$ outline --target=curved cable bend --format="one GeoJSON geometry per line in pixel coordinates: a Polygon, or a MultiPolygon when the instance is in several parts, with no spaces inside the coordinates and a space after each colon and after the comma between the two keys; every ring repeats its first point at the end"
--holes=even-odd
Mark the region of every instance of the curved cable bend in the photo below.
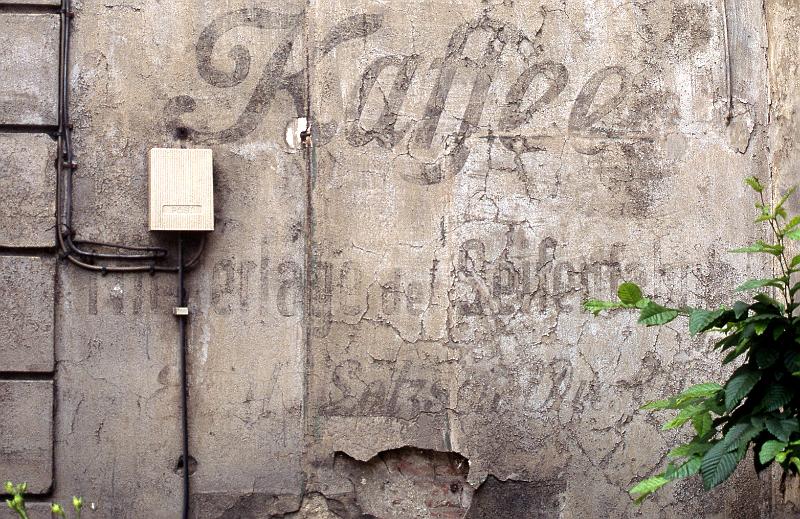
{"type": "MultiPolygon", "coordinates": [[[[72,142],[72,127],[69,116],[69,55],[71,36],[71,20],[73,16],[71,9],[71,0],[62,0],[60,14],[61,19],[59,65],[59,90],[58,153],[56,168],[56,231],[59,247],[64,258],[80,268],[103,273],[114,272],[178,272],[181,265],[165,265],[157,263],[167,257],[167,250],[160,247],[127,245],[90,240],[73,240],[74,231],[72,227],[72,176],[76,167],[72,142]],[[79,245],[129,251],[133,253],[96,252],[79,247],[79,245]],[[104,260],[115,262],[138,263],[133,265],[110,264],[106,265],[95,264],[94,260],[104,260]]],[[[198,263],[205,247],[206,237],[203,234],[199,250],[183,267],[188,270],[198,263]]]]}

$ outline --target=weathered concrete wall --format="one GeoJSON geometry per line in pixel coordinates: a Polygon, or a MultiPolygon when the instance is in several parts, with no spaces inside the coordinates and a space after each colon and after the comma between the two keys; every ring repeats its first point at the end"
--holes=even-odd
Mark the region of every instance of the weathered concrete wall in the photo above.
{"type": "MultiPolygon", "coordinates": [[[[765,133],[767,106],[765,35],[759,4],[696,3],[545,3],[536,9],[519,3],[465,4],[396,2],[367,8],[372,34],[315,60],[311,101],[318,110],[317,164],[312,202],[313,270],[333,296],[320,303],[310,339],[311,459],[322,466],[338,450],[365,461],[383,450],[408,444],[461,454],[470,460],[469,482],[476,487],[488,476],[532,482],[560,498],[537,514],[567,517],[625,516],[636,513],[624,490],[637,478],[656,468],[669,439],[658,432],[654,418],[634,411],[645,400],[716,373],[707,349],[678,333],[637,329],[629,315],[596,321],[580,311],[579,302],[589,294],[610,294],[622,278],[642,280],[650,293],[691,303],[714,302],[749,269],[761,268],[723,252],[747,238],[731,215],[749,215],[750,201],[739,179],[749,173],[766,172],[765,133]]],[[[758,485],[743,493],[732,484],[706,515],[753,517],[762,514],[758,485]]],[[[678,487],[642,507],[643,515],[691,516],[700,503],[696,489],[678,487]]],[[[338,4],[316,20],[316,38],[320,42],[344,16],[338,4]]],[[[342,476],[335,469],[312,474],[312,488],[326,489],[342,476]]],[[[535,512],[508,502],[510,518],[535,512]]]]}
{"type": "MultiPolygon", "coordinates": [[[[740,179],[753,173],[782,186],[793,181],[795,108],[800,101],[795,51],[798,9],[794,2],[741,0],[639,1],[386,0],[373,2],[76,0],[70,78],[78,169],[75,174],[75,231],[84,238],[175,246],[170,236],[146,232],[146,152],[153,146],[209,146],[215,154],[216,225],[199,266],[189,275],[190,327],[189,342],[193,516],[199,518],[774,517],[784,505],[778,482],[743,471],[707,500],[696,482],[673,486],[637,509],[624,490],[662,465],[661,455],[677,436],[660,431],[657,417],[636,410],[644,401],[721,374],[707,344],[689,338],[681,329],[645,330],[626,314],[593,319],[578,307],[586,296],[610,296],[622,279],[639,280],[649,293],[679,303],[714,305],[726,301],[729,288],[770,265],[724,252],[760,235],[750,224],[752,200],[740,179]],[[310,114],[313,146],[286,143],[286,127],[310,114]]],[[[82,494],[99,505],[96,517],[174,519],[181,504],[178,339],[172,309],[176,283],[171,275],[95,275],[54,259],[53,142],[39,126],[56,124],[57,16],[40,1],[0,2],[0,63],[0,163],[2,296],[0,360],[0,478],[29,478],[42,500],[82,494]]]]}
{"type": "MultiPolygon", "coordinates": [[[[797,135],[798,126],[797,111],[800,106],[800,68],[799,57],[787,40],[798,34],[800,27],[800,14],[796,2],[776,0],[766,2],[766,23],[769,40],[768,54],[769,70],[770,108],[769,142],[770,150],[770,175],[777,189],[784,190],[797,183],[800,151],[793,136],[797,135]]],[[[785,505],[785,515],[790,518],[800,512],[800,488],[796,483],[784,489],[776,483],[773,499],[777,504],[785,505]]],[[[795,199],[789,202],[789,209],[795,212],[800,211],[800,206],[795,199]]]]}

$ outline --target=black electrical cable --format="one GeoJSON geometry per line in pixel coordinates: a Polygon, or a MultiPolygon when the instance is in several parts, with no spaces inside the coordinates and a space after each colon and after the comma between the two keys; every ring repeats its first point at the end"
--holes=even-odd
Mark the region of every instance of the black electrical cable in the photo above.
{"type": "MultiPolygon", "coordinates": [[[[188,519],[189,508],[190,482],[189,434],[188,425],[188,388],[186,354],[187,345],[186,334],[186,322],[189,316],[180,311],[177,316],[179,320],[180,349],[179,353],[181,382],[181,411],[182,445],[183,505],[182,519],[188,519]]],[[[179,232],[178,237],[178,285],[177,298],[178,308],[186,309],[185,275],[183,264],[183,235],[179,232]]]]}
{"type": "Polygon", "coordinates": [[[74,254],[83,258],[137,261],[151,261],[166,256],[166,250],[159,248],[120,245],[103,242],[81,241],[75,242],[72,238],[72,175],[76,167],[72,143],[72,127],[69,117],[69,90],[68,80],[71,25],[72,14],[71,7],[71,0],[62,0],[61,15],[59,76],[59,128],[57,174],[57,188],[58,205],[57,216],[57,232],[60,236],[59,244],[63,252],[70,256],[74,254]],[[123,254],[99,253],[78,248],[76,243],[127,250],[137,250],[145,254],[123,254]],[[66,203],[62,206],[62,196],[66,196],[66,203]],[[68,176],[64,177],[64,169],[68,170],[68,176]]]}

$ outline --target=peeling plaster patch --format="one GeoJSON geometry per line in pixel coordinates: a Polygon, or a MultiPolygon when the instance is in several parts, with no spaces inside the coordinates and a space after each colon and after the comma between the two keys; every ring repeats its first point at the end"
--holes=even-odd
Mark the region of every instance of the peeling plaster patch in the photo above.
{"type": "Polygon", "coordinates": [[[731,146],[739,153],[743,154],[747,152],[755,129],[755,122],[749,108],[748,110],[746,105],[737,109],[728,128],[728,134],[731,146]]]}
{"type": "Polygon", "coordinates": [[[383,519],[454,519],[462,517],[471,504],[474,488],[466,482],[470,467],[468,459],[457,453],[405,447],[381,452],[367,462],[357,461],[344,453],[337,453],[335,459],[335,469],[352,483],[352,495],[326,496],[329,500],[334,499],[342,503],[351,502],[350,508],[357,505],[358,509],[353,511],[364,515],[342,515],[342,517],[379,517],[383,519]]]}
{"type": "Polygon", "coordinates": [[[563,494],[566,490],[566,482],[559,479],[532,482],[511,480],[503,481],[490,475],[474,494],[473,503],[464,519],[518,519],[524,517],[533,517],[541,519],[559,517],[563,506],[563,494]]]}
{"type": "Polygon", "coordinates": [[[787,510],[790,510],[795,513],[800,513],[800,479],[796,478],[786,478],[784,474],[780,481],[779,488],[783,498],[783,504],[786,505],[787,510]]]}
{"type": "MultiPolygon", "coordinates": [[[[281,516],[286,519],[337,519],[353,517],[351,514],[337,505],[338,501],[326,499],[322,494],[317,493],[313,493],[305,496],[301,505],[298,511],[281,516]],[[344,512],[343,514],[338,512],[344,512]]],[[[362,514],[359,519],[364,517],[362,514]]]]}
{"type": "Polygon", "coordinates": [[[363,519],[370,518],[393,519],[509,519],[558,517],[562,510],[567,486],[565,479],[555,478],[539,481],[501,480],[490,474],[477,490],[468,483],[469,460],[457,453],[407,447],[380,452],[365,463],[340,452],[335,454],[333,470],[339,480],[334,486],[322,486],[323,492],[311,492],[306,494],[296,513],[284,516],[293,519],[363,519]],[[349,481],[349,485],[340,485],[343,480],[349,481]]]}
{"type": "Polygon", "coordinates": [[[271,519],[275,517],[283,517],[290,513],[297,511],[300,507],[301,500],[300,496],[292,495],[278,495],[253,492],[239,495],[228,493],[203,493],[193,495],[191,508],[193,519],[271,519]]]}

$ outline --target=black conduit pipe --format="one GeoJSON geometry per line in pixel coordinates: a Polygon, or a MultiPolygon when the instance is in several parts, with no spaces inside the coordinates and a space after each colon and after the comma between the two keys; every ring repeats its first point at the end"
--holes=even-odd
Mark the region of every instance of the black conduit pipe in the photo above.
{"type": "Polygon", "coordinates": [[[182,519],[188,519],[189,513],[190,478],[189,436],[188,425],[188,388],[186,354],[187,345],[186,328],[188,316],[188,308],[186,308],[185,275],[183,260],[183,234],[178,232],[178,251],[177,255],[178,267],[178,280],[177,301],[179,310],[177,316],[179,320],[179,353],[181,388],[181,411],[182,445],[183,493],[183,508],[182,519]]]}

